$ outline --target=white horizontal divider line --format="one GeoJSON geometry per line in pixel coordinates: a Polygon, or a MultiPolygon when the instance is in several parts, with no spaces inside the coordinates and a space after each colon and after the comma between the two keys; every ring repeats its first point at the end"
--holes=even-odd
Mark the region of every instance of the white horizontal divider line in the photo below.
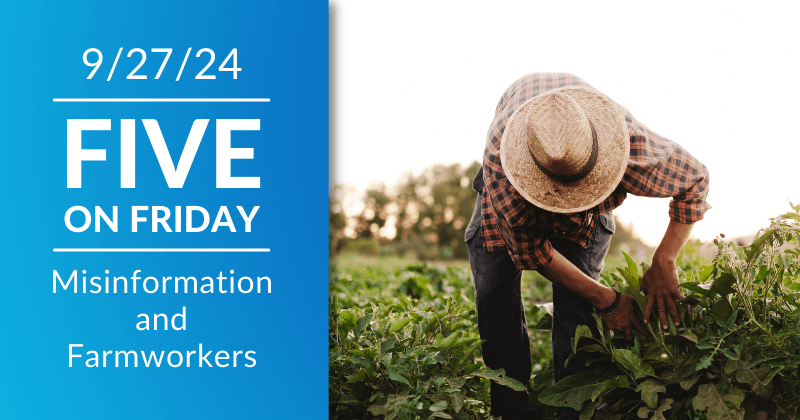
{"type": "Polygon", "coordinates": [[[96,252],[148,252],[155,253],[178,252],[270,252],[270,248],[54,248],[52,252],[69,252],[73,253],[96,252]]]}
{"type": "Polygon", "coordinates": [[[270,102],[270,98],[54,98],[53,102],[130,102],[152,103],[153,102],[204,102],[208,103],[217,102],[270,102]]]}

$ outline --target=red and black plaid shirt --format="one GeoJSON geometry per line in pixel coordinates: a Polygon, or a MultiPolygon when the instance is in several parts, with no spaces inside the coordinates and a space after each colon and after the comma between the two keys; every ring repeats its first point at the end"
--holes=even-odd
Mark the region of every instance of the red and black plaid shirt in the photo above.
{"type": "Polygon", "coordinates": [[[613,210],[623,202],[628,192],[637,196],[672,197],[668,214],[672,220],[682,223],[692,223],[702,219],[705,211],[711,207],[704,201],[708,193],[709,175],[707,168],[679,145],[657,134],[641,124],[622,106],[630,135],[630,156],[625,174],[617,188],[606,200],[590,210],[569,214],[552,213],[536,207],[519,194],[505,176],[500,157],[500,148],[503,132],[510,117],[528,99],[552,89],[568,86],[581,86],[594,89],[583,80],[571,74],[553,73],[533,73],[518,80],[504,93],[496,109],[496,114],[488,133],[483,163],[484,197],[481,208],[484,245],[489,252],[507,249],[518,269],[537,270],[545,267],[552,261],[553,249],[548,237],[571,240],[586,248],[599,213],[613,210]]]}

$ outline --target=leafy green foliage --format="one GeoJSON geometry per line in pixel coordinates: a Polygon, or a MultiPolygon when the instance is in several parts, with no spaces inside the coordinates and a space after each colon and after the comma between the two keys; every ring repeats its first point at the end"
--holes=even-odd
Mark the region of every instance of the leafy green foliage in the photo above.
{"type": "Polygon", "coordinates": [[[744,417],[744,410],[739,407],[744,400],[745,396],[744,390],[732,388],[728,391],[723,393],[719,391],[718,387],[711,383],[707,383],[700,386],[693,400],[693,405],[695,409],[707,412],[707,417],[715,419],[728,420],[742,420],[744,417]]]}
{"type": "Polygon", "coordinates": [[[637,386],[635,390],[641,393],[641,400],[651,409],[657,409],[658,393],[666,393],[666,387],[662,382],[652,379],[648,379],[637,386]]]}
{"type": "Polygon", "coordinates": [[[581,408],[583,402],[588,400],[593,401],[604,391],[610,390],[622,386],[627,386],[628,382],[624,376],[617,376],[609,378],[599,376],[591,372],[586,372],[570,376],[553,385],[548,387],[539,397],[540,401],[552,406],[563,407],[569,407],[577,410],[581,408]]]}
{"type": "MultiPolygon", "coordinates": [[[[769,228],[761,232],[750,246],[743,247],[717,239],[718,254],[711,265],[701,265],[685,255],[679,270],[680,286],[687,294],[679,311],[680,328],[670,321],[669,330],[662,330],[655,316],[647,327],[655,339],[649,342],[637,333],[631,342],[606,328],[593,344],[573,349],[574,353],[587,354],[593,370],[544,388],[538,398],[543,403],[555,406],[568,406],[580,410],[582,418],[631,418],[680,419],[733,419],[755,418],[757,412],[765,412],[768,418],[791,419],[800,416],[800,381],[798,377],[800,362],[800,237],[800,205],[794,211],[773,219],[769,228]]],[[[641,274],[647,269],[643,263],[641,268],[626,254],[626,266],[603,276],[603,283],[636,298],[640,310],[644,309],[646,297],[640,290],[641,274]]],[[[584,335],[588,327],[580,327],[576,334],[584,335]]]]}
{"type": "MultiPolygon", "coordinates": [[[[717,240],[718,254],[710,264],[696,257],[688,244],[679,264],[680,286],[685,296],[679,309],[680,325],[669,322],[669,330],[663,330],[655,316],[646,327],[655,339],[650,342],[636,332],[629,343],[621,333],[604,329],[599,316],[594,319],[601,333],[593,338],[589,326],[579,326],[572,352],[585,355],[590,371],[553,384],[549,332],[553,305],[545,303],[551,293],[538,275],[523,281],[522,297],[526,305],[534,378],[525,385],[504,376],[504,372],[487,369],[481,361],[474,302],[474,291],[467,266],[443,268],[417,264],[393,271],[372,266],[331,271],[330,294],[330,418],[335,419],[433,419],[438,418],[489,419],[489,382],[494,381],[519,388],[527,386],[530,404],[542,407],[543,418],[554,418],[556,406],[579,409],[581,419],[755,419],[760,411],[769,418],[792,419],[800,415],[800,224],[800,206],[777,218],[746,247],[717,240]]],[[[641,311],[647,301],[639,286],[647,267],[625,254],[624,266],[602,274],[600,282],[635,297],[641,311]]]]}
{"type": "Polygon", "coordinates": [[[465,270],[439,269],[425,265],[411,265],[392,274],[370,269],[350,274],[332,273],[329,327],[330,369],[330,419],[427,419],[442,418],[463,419],[488,418],[489,382],[493,381],[517,390],[525,390],[525,385],[505,375],[505,371],[488,369],[480,359],[480,340],[477,331],[471,280],[465,270]],[[356,294],[369,294],[364,300],[356,294]]]}

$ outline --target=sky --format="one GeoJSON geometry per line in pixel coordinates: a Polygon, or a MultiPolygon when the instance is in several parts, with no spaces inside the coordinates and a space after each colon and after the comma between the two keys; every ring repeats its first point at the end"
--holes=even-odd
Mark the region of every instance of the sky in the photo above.
{"type": "MultiPolygon", "coordinates": [[[[789,201],[800,204],[800,78],[800,48],[800,5],[792,2],[641,2],[500,1],[472,2],[337,0],[330,3],[331,23],[331,182],[350,185],[358,192],[377,182],[395,185],[405,173],[416,173],[436,163],[468,163],[480,159],[496,105],[505,89],[518,78],[532,72],[569,72],[580,77],[628,109],[642,124],[685,147],[710,169],[709,212],[694,228],[692,236],[708,242],[721,233],[731,237],[750,235],[769,224],[768,219],[789,210],[789,201]]],[[[668,226],[668,200],[631,196],[614,212],[646,242],[656,246],[668,226]]]]}

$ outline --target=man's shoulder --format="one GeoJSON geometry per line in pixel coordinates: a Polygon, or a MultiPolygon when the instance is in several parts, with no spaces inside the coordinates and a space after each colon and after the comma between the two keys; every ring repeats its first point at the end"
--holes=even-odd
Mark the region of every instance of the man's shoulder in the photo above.
{"type": "Polygon", "coordinates": [[[547,91],[563,87],[574,86],[580,86],[594,89],[591,85],[576,75],[568,73],[544,72],[534,72],[526,75],[518,79],[507,88],[498,104],[497,111],[498,115],[501,111],[506,111],[511,108],[515,109],[529,99],[547,91]]]}
{"type": "Polygon", "coordinates": [[[545,72],[535,72],[526,75],[516,80],[509,88],[509,90],[513,89],[518,90],[528,87],[535,87],[543,92],[561,87],[572,86],[590,86],[585,80],[571,73],[545,72]]]}

